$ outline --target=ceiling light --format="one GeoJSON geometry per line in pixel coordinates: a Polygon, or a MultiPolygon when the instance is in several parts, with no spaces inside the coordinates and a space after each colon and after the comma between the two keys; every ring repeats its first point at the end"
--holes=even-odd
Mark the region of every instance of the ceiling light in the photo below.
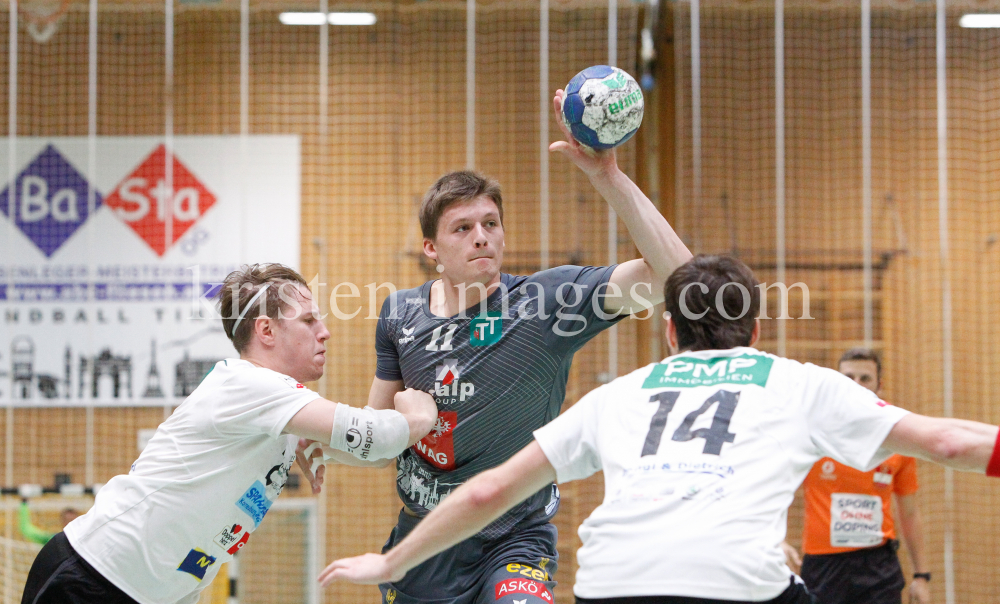
{"type": "Polygon", "coordinates": [[[282,24],[289,25],[321,25],[324,21],[322,13],[318,12],[284,12],[279,15],[279,19],[282,24]]]}
{"type": "MultiPolygon", "coordinates": [[[[328,14],[325,20],[332,25],[355,26],[370,26],[377,22],[376,14],[364,12],[334,12],[328,14]]],[[[284,12],[279,15],[280,23],[287,25],[320,25],[325,21],[322,12],[284,12]]]]}
{"type": "Polygon", "coordinates": [[[1000,28],[1000,14],[965,14],[960,19],[959,23],[962,28],[1000,28]]]}
{"type": "Polygon", "coordinates": [[[369,26],[376,24],[376,15],[372,13],[360,12],[333,12],[328,15],[329,24],[333,25],[356,26],[369,26]]]}

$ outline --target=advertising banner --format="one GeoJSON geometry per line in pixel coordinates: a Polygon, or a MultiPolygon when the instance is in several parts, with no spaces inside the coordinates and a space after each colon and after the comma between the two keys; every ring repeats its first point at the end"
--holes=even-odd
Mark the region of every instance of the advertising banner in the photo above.
{"type": "Polygon", "coordinates": [[[87,137],[28,138],[0,139],[0,240],[0,406],[159,406],[179,404],[219,359],[237,356],[213,311],[212,298],[224,276],[244,263],[277,262],[300,268],[300,142],[297,136],[176,136],[167,144],[163,137],[97,137],[94,146],[87,137]]]}

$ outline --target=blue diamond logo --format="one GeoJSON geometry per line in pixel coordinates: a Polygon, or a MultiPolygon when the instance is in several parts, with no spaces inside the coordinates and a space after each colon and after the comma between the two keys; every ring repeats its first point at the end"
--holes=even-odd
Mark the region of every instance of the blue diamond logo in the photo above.
{"type": "MultiPolygon", "coordinates": [[[[50,144],[18,175],[12,188],[9,184],[0,194],[0,210],[17,225],[26,236],[49,258],[88,218],[88,183],[80,173],[50,144]]],[[[104,198],[95,190],[95,210],[101,206],[104,198]]]]}

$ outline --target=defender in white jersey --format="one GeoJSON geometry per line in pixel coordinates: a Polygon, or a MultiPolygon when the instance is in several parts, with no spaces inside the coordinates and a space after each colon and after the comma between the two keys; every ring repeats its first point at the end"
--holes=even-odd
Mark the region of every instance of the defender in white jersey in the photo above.
{"type": "MultiPolygon", "coordinates": [[[[737,259],[700,255],[676,270],[666,282],[667,337],[673,356],[595,389],[564,414],[534,433],[535,441],[502,466],[475,477],[441,504],[402,542],[382,557],[372,554],[333,562],[320,577],[325,582],[341,578],[365,584],[397,579],[422,560],[471,534],[554,478],[561,483],[605,472],[605,499],[580,528],[579,568],[574,589],[578,603],[661,603],[770,602],[774,604],[808,604],[812,598],[786,565],[782,548],[787,510],[795,491],[815,461],[827,455],[860,469],[870,469],[894,452],[917,456],[959,469],[998,474],[997,427],[967,421],[924,417],[885,404],[869,391],[835,371],[771,355],[750,348],[759,335],[759,291],[751,270],[737,259]]],[[[525,581],[525,594],[534,587],[525,581]]]]}
{"type": "Polygon", "coordinates": [[[328,443],[344,455],[372,458],[392,458],[430,431],[437,411],[429,394],[410,390],[396,397],[396,410],[371,411],[356,409],[320,398],[301,383],[318,379],[323,374],[325,341],[331,335],[319,319],[304,279],[294,270],[278,265],[248,267],[229,276],[220,293],[224,328],[241,357],[219,362],[198,387],[159,428],[127,474],[114,477],[100,491],[90,512],[72,522],[44,548],[31,568],[21,604],[61,603],[120,603],[165,604],[196,602],[221,565],[246,544],[283,488],[297,451],[298,435],[328,443]]]}

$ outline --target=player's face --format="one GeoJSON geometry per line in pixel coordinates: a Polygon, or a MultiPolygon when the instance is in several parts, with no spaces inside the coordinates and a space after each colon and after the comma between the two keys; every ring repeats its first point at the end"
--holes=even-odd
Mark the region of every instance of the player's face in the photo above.
{"type": "MultiPolygon", "coordinates": [[[[282,317],[277,322],[278,327],[275,331],[275,348],[282,359],[286,374],[301,382],[315,381],[322,376],[325,366],[325,342],[331,335],[320,318],[319,309],[313,300],[310,290],[304,286],[299,285],[295,291],[296,295],[286,295],[285,303],[287,307],[282,310],[282,317]]],[[[283,291],[291,293],[291,288],[286,287],[283,291]]]]}
{"type": "Polygon", "coordinates": [[[859,384],[872,391],[877,393],[879,389],[879,383],[877,367],[875,361],[865,360],[848,360],[840,363],[839,371],[859,384]]]}
{"type": "Polygon", "coordinates": [[[504,233],[497,206],[491,199],[485,196],[481,196],[471,201],[458,203],[448,208],[439,219],[437,235],[434,241],[424,240],[425,253],[444,268],[443,274],[454,283],[488,283],[498,276],[503,255],[504,233]]]}

